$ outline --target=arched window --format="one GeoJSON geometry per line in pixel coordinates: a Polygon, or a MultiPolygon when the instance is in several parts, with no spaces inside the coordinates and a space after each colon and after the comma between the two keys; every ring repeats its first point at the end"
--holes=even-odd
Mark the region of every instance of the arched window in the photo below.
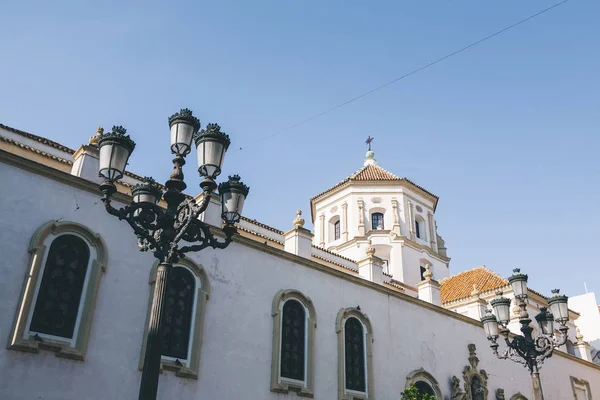
{"type": "Polygon", "coordinates": [[[351,317],[345,321],[344,347],[345,357],[345,375],[346,389],[361,392],[366,392],[366,387],[365,362],[364,335],[363,326],[357,318],[351,317]]]}
{"type": "Polygon", "coordinates": [[[336,322],[336,330],[338,335],[339,351],[338,359],[339,369],[339,399],[351,399],[359,397],[363,399],[372,399],[374,390],[372,363],[372,330],[369,319],[357,308],[349,308],[340,310],[336,322]]]}
{"type": "Polygon", "coordinates": [[[100,277],[106,266],[106,247],[101,237],[82,225],[76,223],[51,221],[41,226],[31,239],[29,250],[31,257],[9,345],[10,349],[38,352],[41,347],[55,351],[58,356],[84,360],[100,277]]]}
{"type": "Polygon", "coordinates": [[[371,213],[372,230],[383,230],[384,228],[384,217],[383,213],[379,212],[371,213]]]}
{"type": "Polygon", "coordinates": [[[298,301],[294,299],[290,299],[285,302],[282,310],[281,343],[281,376],[285,378],[294,379],[300,381],[305,381],[305,359],[306,337],[305,331],[306,323],[306,314],[304,306],[298,301]]]}
{"type": "Polygon", "coordinates": [[[427,394],[435,396],[436,399],[443,399],[442,394],[439,385],[433,376],[422,368],[412,371],[407,377],[405,388],[407,388],[414,384],[421,395],[422,394],[427,394]]]}
{"type": "Polygon", "coordinates": [[[416,387],[420,395],[428,395],[435,396],[435,393],[431,385],[425,381],[421,380],[420,380],[415,383],[415,387],[416,387]]]}
{"type": "Polygon", "coordinates": [[[32,332],[48,334],[53,336],[71,339],[73,336],[90,256],[90,251],[86,242],[78,236],[71,234],[65,234],[55,238],[51,243],[46,260],[29,330],[32,332]]]}
{"type": "Polygon", "coordinates": [[[313,368],[314,336],[316,325],[315,311],[311,300],[296,290],[281,290],[275,296],[272,307],[273,325],[273,340],[271,390],[280,393],[287,393],[291,390],[298,392],[300,396],[313,397],[314,372],[313,368]]]}
{"type": "Polygon", "coordinates": [[[331,242],[340,239],[341,235],[341,224],[340,217],[337,215],[329,219],[328,226],[328,241],[331,242]]]}
{"type": "Polygon", "coordinates": [[[424,219],[421,216],[417,215],[415,219],[415,231],[416,237],[422,240],[426,241],[427,239],[427,231],[424,219]]]}
{"type": "MultiPolygon", "coordinates": [[[[198,375],[206,304],[210,291],[208,277],[203,268],[187,258],[174,265],[169,272],[166,290],[162,344],[162,368],[176,372],[177,376],[197,379],[198,375]]],[[[139,368],[143,368],[146,348],[148,319],[149,320],[158,264],[157,262],[151,270],[150,285],[150,294],[146,325],[139,368]]]]}

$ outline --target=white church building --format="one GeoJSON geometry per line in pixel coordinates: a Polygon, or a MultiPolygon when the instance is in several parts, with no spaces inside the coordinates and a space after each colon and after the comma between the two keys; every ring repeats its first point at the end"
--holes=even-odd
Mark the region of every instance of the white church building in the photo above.
{"type": "MultiPolygon", "coordinates": [[[[412,384],[441,400],[534,399],[530,372],[520,364],[495,357],[480,321],[498,291],[513,299],[510,282],[482,265],[452,276],[449,253],[437,228],[435,213],[439,198],[419,185],[380,167],[370,149],[357,171],[310,199],[310,212],[290,217],[290,226],[280,230],[243,216],[232,244],[225,250],[206,249],[189,255],[175,266],[180,286],[173,299],[179,304],[167,333],[158,398],[188,400],[284,400],[306,398],[329,400],[399,400],[404,389],[412,384]],[[309,214],[315,231],[303,227],[309,214]]],[[[0,400],[137,399],[156,264],[152,254],[138,251],[136,238],[127,224],[106,214],[99,195],[97,135],[77,149],[71,149],[52,140],[0,124],[0,179],[5,190],[0,198],[0,340],[5,344],[0,350],[0,400]]],[[[600,345],[600,314],[593,293],[569,301],[569,341],[544,362],[540,372],[545,398],[553,400],[600,398],[600,365],[593,345],[600,345]]],[[[131,203],[131,186],[141,181],[141,177],[129,171],[118,184],[113,203],[124,205],[131,203]]],[[[527,310],[532,317],[548,306],[548,295],[528,289],[527,310]]],[[[220,202],[216,195],[201,218],[216,230],[221,229],[220,202]]],[[[513,301],[508,329],[519,335],[518,308],[513,301]]]]}

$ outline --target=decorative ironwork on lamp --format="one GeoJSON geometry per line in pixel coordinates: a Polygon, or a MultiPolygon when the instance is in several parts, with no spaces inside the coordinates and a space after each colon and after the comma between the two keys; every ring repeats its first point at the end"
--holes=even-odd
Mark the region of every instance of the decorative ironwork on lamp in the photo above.
{"type": "Polygon", "coordinates": [[[198,218],[208,207],[212,193],[218,188],[214,180],[220,174],[225,153],[230,143],[229,136],[220,130],[218,124],[208,124],[206,129],[200,131],[200,122],[189,109],[183,109],[169,118],[170,138],[170,148],[175,157],[173,161],[174,168],[164,188],[151,178],[146,178],[143,182],[132,187],[132,203],[119,209],[112,206],[112,197],[117,191],[115,183],[124,176],[127,162],[136,145],[123,127],[115,126],[110,133],[101,135],[98,143],[100,155],[99,176],[106,179],[100,186],[106,211],[129,224],[138,238],[138,246],[141,251],[151,251],[160,262],[157,272],[148,330],[148,336],[139,399],[148,400],[156,399],[161,358],[161,330],[166,288],[169,272],[173,264],[190,252],[196,252],[208,247],[224,249],[228,246],[237,230],[234,224],[239,222],[245,200],[250,190],[236,174],[219,186],[221,201],[224,239],[219,239],[207,224],[198,218]],[[193,139],[198,151],[199,175],[204,178],[200,185],[204,194],[200,203],[182,193],[186,188],[182,167],[185,163],[185,156],[190,153],[193,139]],[[166,209],[159,205],[161,198],[167,203],[166,209]],[[180,240],[190,244],[179,247],[180,240]]]}
{"type": "Polygon", "coordinates": [[[544,307],[540,307],[540,312],[535,318],[541,331],[534,339],[532,335],[534,328],[530,325],[532,321],[527,311],[527,303],[528,293],[527,284],[528,276],[515,269],[512,276],[508,278],[519,307],[519,319],[522,335],[515,335],[511,338],[510,332],[507,327],[510,320],[510,299],[502,296],[502,292],[498,292],[496,297],[490,302],[494,311],[495,316],[489,308],[481,319],[482,324],[494,354],[501,359],[508,359],[521,364],[528,368],[531,373],[534,391],[534,399],[543,400],[543,393],[539,374],[539,370],[544,361],[552,356],[554,349],[565,344],[567,340],[568,323],[568,297],[560,294],[558,289],[552,290],[553,296],[547,300],[551,311],[544,307]],[[506,350],[502,353],[498,352],[499,345],[497,341],[501,334],[505,338],[506,350]],[[554,321],[560,325],[558,329],[560,333],[555,333],[554,321]]]}

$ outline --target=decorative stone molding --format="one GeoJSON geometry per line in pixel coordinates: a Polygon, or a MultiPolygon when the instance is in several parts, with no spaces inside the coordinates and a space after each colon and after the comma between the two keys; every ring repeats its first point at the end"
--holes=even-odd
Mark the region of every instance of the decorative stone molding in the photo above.
{"type": "Polygon", "coordinates": [[[406,379],[405,388],[407,388],[416,383],[422,381],[428,384],[433,390],[437,399],[443,399],[442,393],[438,383],[436,379],[429,373],[425,369],[422,368],[412,371],[408,374],[406,379]]]}
{"type": "MultiPolygon", "coordinates": [[[[178,377],[194,379],[198,378],[203,337],[206,302],[208,301],[210,293],[210,286],[208,276],[203,267],[195,263],[188,258],[183,258],[178,263],[174,264],[172,268],[186,268],[197,278],[196,281],[200,283],[196,289],[195,306],[195,312],[193,322],[193,326],[188,345],[189,360],[172,360],[163,358],[161,361],[161,369],[173,371],[178,377]]],[[[150,290],[145,327],[139,364],[138,367],[142,371],[145,357],[148,332],[148,323],[150,316],[152,300],[159,262],[157,260],[151,269],[149,282],[150,290]]]]}
{"type": "Polygon", "coordinates": [[[526,397],[519,392],[511,396],[510,400],[529,400],[526,397]]]}
{"type": "Polygon", "coordinates": [[[292,289],[278,291],[273,300],[272,306],[273,328],[272,356],[271,373],[271,391],[279,393],[289,393],[289,391],[295,391],[300,396],[312,398],[314,395],[314,347],[316,324],[316,312],[313,304],[310,298],[305,296],[299,291],[292,289]],[[282,307],[284,302],[289,299],[293,299],[300,302],[305,308],[307,313],[306,318],[306,355],[305,378],[304,382],[289,379],[280,376],[281,338],[282,307]]]}
{"type": "Polygon", "coordinates": [[[488,377],[486,371],[482,369],[478,370],[478,364],[479,360],[476,354],[476,348],[475,344],[468,344],[469,356],[469,365],[464,367],[463,371],[464,389],[465,393],[464,400],[487,400],[488,394],[487,381],[488,377]]]}
{"type": "Polygon", "coordinates": [[[505,400],[505,396],[504,389],[500,388],[499,387],[496,391],[495,396],[496,396],[496,400],[505,400]]]}
{"type": "Polygon", "coordinates": [[[400,236],[401,234],[401,227],[399,221],[399,215],[398,202],[396,199],[392,199],[391,204],[392,202],[392,206],[393,224],[392,231],[396,236],[400,236]]]}
{"type": "Polygon", "coordinates": [[[364,217],[364,203],[362,199],[357,200],[359,222],[358,225],[358,236],[364,236],[366,233],[364,217]]]}
{"type": "MultiPolygon", "coordinates": [[[[452,376],[451,381],[451,395],[450,400],[464,400],[465,398],[465,392],[462,390],[460,381],[456,376],[452,376]]],[[[503,397],[502,400],[504,400],[503,397]]]]}
{"type": "Polygon", "coordinates": [[[592,395],[589,383],[588,381],[572,376],[570,376],[570,379],[574,397],[574,399],[579,399],[578,395],[577,394],[577,389],[581,389],[585,391],[587,396],[586,400],[592,400],[592,395]]]}
{"type": "Polygon", "coordinates": [[[38,228],[32,237],[29,246],[31,257],[26,269],[25,279],[7,349],[38,353],[41,348],[54,351],[57,357],[84,360],[87,347],[100,279],[106,268],[108,257],[105,242],[99,234],[93,232],[83,225],[73,222],[64,222],[49,221],[38,228]],[[36,290],[41,281],[43,275],[45,256],[54,238],[64,234],[73,234],[83,239],[90,248],[90,258],[80,301],[78,320],[72,338],[59,339],[29,332],[28,327],[36,300],[35,296],[36,290]]]}
{"type": "Polygon", "coordinates": [[[348,213],[347,215],[348,204],[345,202],[341,205],[342,209],[342,217],[341,221],[342,237],[343,242],[349,241],[348,240],[348,213]]]}
{"type": "Polygon", "coordinates": [[[407,205],[409,228],[409,236],[410,240],[414,241],[416,240],[415,223],[414,211],[414,207],[411,201],[407,201],[407,205]]]}
{"type": "Polygon", "coordinates": [[[361,312],[360,307],[352,308],[340,309],[337,316],[335,328],[338,339],[338,400],[374,400],[374,378],[372,362],[373,354],[372,356],[373,333],[372,326],[367,315],[361,312]],[[344,325],[346,320],[352,317],[357,318],[363,325],[366,331],[365,334],[366,357],[365,361],[366,385],[366,392],[358,392],[347,390],[345,386],[345,356],[344,347],[345,329],[344,325]]]}
{"type": "Polygon", "coordinates": [[[319,242],[320,247],[325,247],[325,216],[326,215],[322,214],[319,216],[320,230],[320,244],[319,242]]]}

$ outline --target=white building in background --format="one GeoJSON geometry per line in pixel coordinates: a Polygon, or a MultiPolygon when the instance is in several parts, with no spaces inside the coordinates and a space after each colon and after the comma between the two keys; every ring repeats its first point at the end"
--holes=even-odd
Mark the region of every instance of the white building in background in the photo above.
{"type": "MultiPolygon", "coordinates": [[[[378,166],[371,151],[363,167],[337,185],[310,199],[315,233],[306,230],[300,212],[289,230],[282,231],[243,217],[238,227],[240,233],[226,250],[195,253],[174,267],[178,278],[170,295],[182,306],[171,309],[158,394],[160,399],[290,399],[294,398],[396,400],[411,382],[440,399],[533,399],[530,376],[522,366],[493,356],[478,318],[497,289],[511,296],[506,280],[482,266],[450,277],[448,255],[435,223],[436,196],[407,179],[395,175],[378,166]]],[[[8,347],[0,352],[0,398],[9,400],[52,399],[136,399],[141,374],[147,313],[155,269],[152,254],[137,252],[136,238],[127,224],[107,215],[99,199],[95,140],[74,150],[39,136],[0,125],[0,178],[5,192],[0,198],[0,277],[0,337],[8,347]]],[[[545,362],[541,372],[546,399],[589,399],[600,394],[600,367],[592,362],[588,341],[598,339],[598,308],[594,297],[571,298],[570,345],[545,362]]],[[[129,172],[118,185],[115,203],[130,203],[129,187],[141,178],[129,172]]],[[[545,295],[529,290],[529,309],[532,316],[548,303],[545,295]]],[[[216,197],[202,219],[217,229],[221,227],[216,197]]],[[[514,318],[509,328],[516,331],[518,324],[514,318]]]]}
{"type": "Polygon", "coordinates": [[[591,350],[593,362],[600,365],[600,306],[599,306],[594,293],[587,293],[569,298],[569,307],[580,314],[580,316],[575,322],[582,336],[591,346],[591,350]]]}

